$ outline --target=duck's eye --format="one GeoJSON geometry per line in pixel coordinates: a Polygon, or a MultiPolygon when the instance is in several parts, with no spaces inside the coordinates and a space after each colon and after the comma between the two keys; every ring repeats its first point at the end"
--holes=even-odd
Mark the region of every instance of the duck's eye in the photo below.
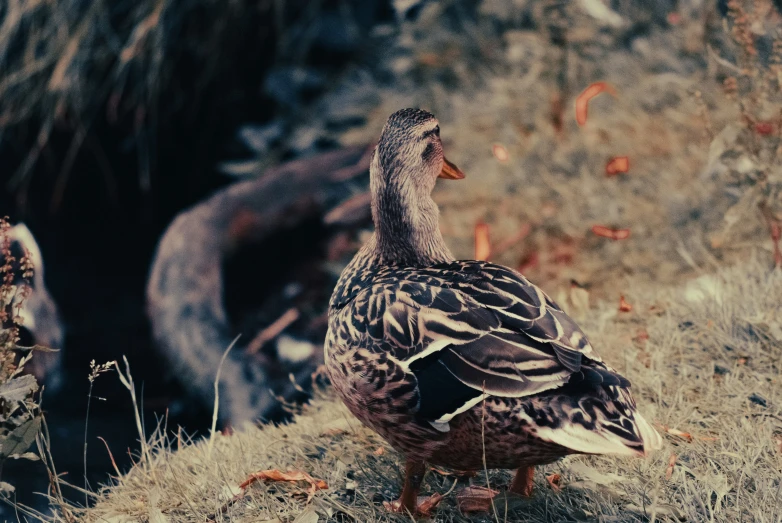
{"type": "Polygon", "coordinates": [[[428,138],[428,137],[433,135],[439,137],[440,133],[440,130],[439,125],[434,128],[430,130],[425,132],[423,135],[424,138],[428,138]]]}
{"type": "Polygon", "coordinates": [[[427,161],[431,160],[433,156],[435,151],[435,147],[434,143],[430,142],[426,145],[426,147],[422,155],[423,159],[427,161]]]}

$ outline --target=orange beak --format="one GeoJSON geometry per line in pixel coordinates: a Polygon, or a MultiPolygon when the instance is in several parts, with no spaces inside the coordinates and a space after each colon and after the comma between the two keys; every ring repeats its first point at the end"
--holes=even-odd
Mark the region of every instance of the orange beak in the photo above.
{"type": "Polygon", "coordinates": [[[455,180],[464,179],[465,175],[457,166],[448,160],[444,158],[443,168],[440,174],[439,173],[439,178],[450,179],[455,180]]]}

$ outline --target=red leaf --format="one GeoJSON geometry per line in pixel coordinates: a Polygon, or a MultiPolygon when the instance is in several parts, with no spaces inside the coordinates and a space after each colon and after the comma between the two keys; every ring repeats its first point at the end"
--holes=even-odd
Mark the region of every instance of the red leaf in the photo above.
{"type": "Polygon", "coordinates": [[[523,273],[536,267],[539,265],[539,255],[536,250],[527,255],[522,258],[519,263],[518,271],[523,273]]]}
{"type": "Polygon", "coordinates": [[[424,498],[422,502],[418,504],[417,512],[422,515],[430,515],[432,510],[436,508],[442,500],[443,496],[438,493],[436,493],[428,497],[424,498]]]}
{"type": "Polygon", "coordinates": [[[605,168],[606,176],[614,176],[621,173],[627,173],[629,169],[629,160],[627,156],[619,156],[617,157],[612,157],[607,163],[605,168]]]}
{"type": "MultiPolygon", "coordinates": [[[[432,495],[424,498],[419,498],[417,506],[415,511],[417,516],[427,517],[431,516],[431,511],[437,507],[444,497],[440,494],[436,493],[432,495]]],[[[385,509],[391,512],[405,512],[402,508],[399,500],[389,502],[382,502],[385,509]]]]}
{"type": "Polygon", "coordinates": [[[491,253],[491,247],[489,235],[489,225],[484,223],[480,222],[475,225],[474,233],[475,249],[474,259],[483,261],[488,260],[491,253]]]}
{"type": "Polygon", "coordinates": [[[624,312],[631,312],[633,308],[631,304],[628,303],[623,295],[620,295],[619,311],[624,312]]]}
{"type": "Polygon", "coordinates": [[[756,122],[754,128],[756,133],[762,135],[769,135],[773,133],[775,129],[773,122],[756,122]]]}
{"type": "Polygon", "coordinates": [[[676,454],[672,454],[669,459],[669,463],[666,472],[665,476],[666,480],[670,480],[672,475],[677,458],[676,454]]]}
{"type": "Polygon", "coordinates": [[[556,492],[561,491],[561,475],[556,473],[546,476],[546,479],[550,487],[556,492]]]}
{"type": "Polygon", "coordinates": [[[615,240],[621,240],[626,239],[630,237],[630,229],[614,229],[601,225],[595,225],[592,227],[592,231],[595,235],[615,240]]]}
{"type": "Polygon", "coordinates": [[[666,425],[660,425],[659,427],[662,431],[666,433],[686,440],[689,442],[693,442],[693,437],[690,433],[682,431],[677,429],[671,428],[666,425]]]}
{"type": "Polygon", "coordinates": [[[462,489],[457,495],[457,505],[462,513],[487,512],[491,509],[491,500],[500,492],[484,487],[473,486],[462,489]]]}
{"type": "Polygon", "coordinates": [[[315,479],[305,472],[299,471],[293,471],[283,472],[277,469],[270,469],[250,474],[251,475],[244,482],[239,485],[240,489],[245,489],[253,483],[257,481],[290,482],[295,482],[304,481],[309,483],[308,495],[311,498],[317,490],[328,489],[326,481],[315,479]]]}
{"type": "Polygon", "coordinates": [[[636,336],[634,339],[640,342],[644,342],[649,339],[650,335],[649,337],[648,331],[645,330],[647,329],[639,328],[637,332],[636,336]]]}
{"type": "Polygon", "coordinates": [[[588,86],[577,98],[575,104],[576,121],[581,127],[586,123],[588,112],[588,102],[593,98],[602,92],[606,92],[616,97],[616,91],[611,85],[604,82],[595,82],[588,86]]]}

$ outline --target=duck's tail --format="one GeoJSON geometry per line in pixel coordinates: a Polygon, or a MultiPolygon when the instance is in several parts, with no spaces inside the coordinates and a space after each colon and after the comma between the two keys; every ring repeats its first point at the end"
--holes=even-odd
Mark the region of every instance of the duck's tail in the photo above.
{"type": "Polygon", "coordinates": [[[636,411],[635,403],[628,389],[621,386],[598,386],[583,389],[577,394],[564,388],[550,395],[542,395],[525,410],[531,421],[531,430],[538,438],[563,446],[577,453],[592,454],[609,454],[645,456],[653,450],[661,448],[662,440],[660,436],[647,420],[636,411]]]}

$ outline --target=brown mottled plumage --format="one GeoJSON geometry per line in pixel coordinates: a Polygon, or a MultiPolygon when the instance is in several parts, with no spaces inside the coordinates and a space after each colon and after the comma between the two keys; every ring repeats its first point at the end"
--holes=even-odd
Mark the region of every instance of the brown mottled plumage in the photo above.
{"type": "Polygon", "coordinates": [[[426,462],[463,470],[482,469],[484,449],[488,468],[520,469],[510,489],[527,495],[531,492],[532,468],[574,453],[642,455],[661,444],[660,435],[636,412],[628,381],[602,362],[579,327],[542,291],[512,269],[481,261],[454,261],[439,232],[437,207],[430,195],[437,177],[462,178],[461,171],[444,159],[437,120],[429,112],[407,108],[391,115],[383,131],[370,168],[374,234],[343,272],[331,298],[325,354],[329,376],[346,405],[361,421],[376,431],[407,458],[405,485],[399,503],[400,510],[414,511],[416,497],[426,462]]]}

